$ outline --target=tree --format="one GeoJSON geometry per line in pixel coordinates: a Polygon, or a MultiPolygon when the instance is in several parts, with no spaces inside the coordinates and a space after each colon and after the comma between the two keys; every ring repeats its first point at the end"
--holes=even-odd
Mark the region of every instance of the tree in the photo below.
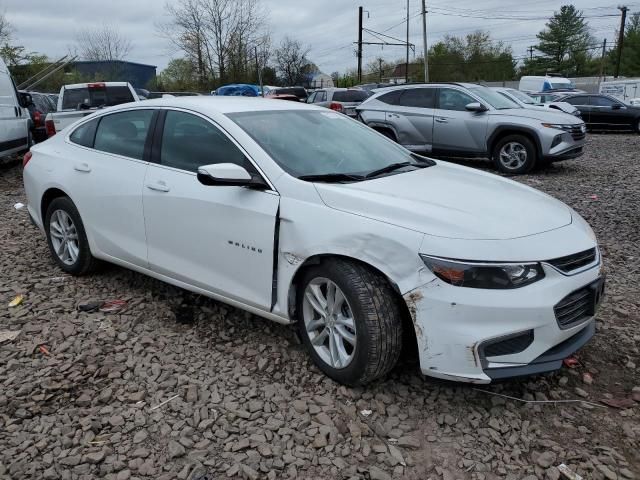
{"type": "Polygon", "coordinates": [[[194,65],[192,59],[186,58],[181,58],[177,59],[172,59],[167,66],[159,75],[158,81],[160,90],[165,91],[193,91],[199,89],[199,74],[197,65],[194,65]]]}
{"type": "Polygon", "coordinates": [[[546,28],[537,34],[539,42],[536,48],[542,55],[537,59],[525,61],[525,67],[533,70],[537,70],[541,73],[551,72],[577,76],[589,73],[592,51],[597,47],[589,31],[589,26],[582,13],[572,5],[565,5],[551,17],[546,24],[546,28]]]}
{"type": "Polygon", "coordinates": [[[9,43],[11,39],[13,31],[13,27],[8,21],[4,12],[0,12],[0,45],[3,46],[9,43]]]}
{"type": "Polygon", "coordinates": [[[287,36],[281,42],[279,46],[274,52],[277,71],[286,85],[297,85],[303,83],[305,73],[311,73],[311,64],[307,57],[310,50],[310,46],[304,46],[298,41],[287,36]]]}
{"type": "Polygon", "coordinates": [[[100,27],[96,28],[88,28],[80,31],[76,38],[78,50],[81,56],[84,60],[95,61],[108,61],[125,60],[131,52],[132,48],[132,43],[128,38],[121,34],[118,28],[112,25],[104,24],[100,27]]]}

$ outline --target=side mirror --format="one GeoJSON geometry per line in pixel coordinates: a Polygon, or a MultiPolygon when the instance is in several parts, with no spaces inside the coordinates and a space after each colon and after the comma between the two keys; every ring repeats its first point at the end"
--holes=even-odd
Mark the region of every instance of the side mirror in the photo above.
{"type": "Polygon", "coordinates": [[[24,108],[27,108],[33,105],[34,105],[32,95],[28,93],[20,93],[19,96],[20,106],[24,108]]]}
{"type": "Polygon", "coordinates": [[[221,163],[217,164],[207,165],[199,167],[197,177],[199,182],[208,186],[240,186],[261,189],[265,189],[270,188],[259,175],[252,175],[246,169],[239,165],[231,163],[221,163]]]}
{"type": "Polygon", "coordinates": [[[472,112],[482,112],[487,111],[487,108],[479,102],[474,102],[467,104],[465,107],[466,110],[472,112]]]}

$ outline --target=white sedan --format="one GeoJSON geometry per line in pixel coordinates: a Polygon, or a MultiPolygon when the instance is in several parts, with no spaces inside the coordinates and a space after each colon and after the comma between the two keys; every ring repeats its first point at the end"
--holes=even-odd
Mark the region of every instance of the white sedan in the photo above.
{"type": "Polygon", "coordinates": [[[553,370],[594,335],[594,315],[603,291],[600,256],[592,229],[578,214],[552,197],[507,179],[413,154],[365,126],[338,113],[303,104],[264,99],[185,97],[156,100],[105,109],[80,121],[33,149],[25,158],[24,179],[30,216],[46,236],[52,256],[63,271],[77,275],[88,273],[98,260],[115,263],[281,323],[296,322],[312,359],[329,377],[348,385],[366,384],[392,370],[403,348],[417,350],[423,375],[477,383],[553,370]]]}

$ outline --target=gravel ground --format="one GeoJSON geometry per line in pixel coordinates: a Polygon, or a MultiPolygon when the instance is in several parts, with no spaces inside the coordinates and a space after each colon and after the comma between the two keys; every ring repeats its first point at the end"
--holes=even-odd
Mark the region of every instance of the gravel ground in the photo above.
{"type": "Polygon", "coordinates": [[[587,479],[640,479],[640,404],[628,400],[633,394],[640,401],[639,355],[640,291],[640,178],[638,160],[640,135],[591,135],[586,156],[516,180],[546,191],[569,204],[588,219],[599,237],[608,277],[608,295],[598,315],[598,335],[579,354],[580,366],[550,375],[493,385],[483,389],[422,378],[414,364],[400,365],[386,380],[364,389],[349,389],[333,383],[313,367],[290,327],[284,327],[111,265],[90,277],[75,278],[62,275],[52,262],[42,236],[30,224],[26,210],[15,210],[14,203],[25,202],[19,165],[0,169],[0,330],[20,331],[19,337],[0,345],[0,478],[25,479],[198,479],[228,478],[383,479],[558,479],[562,462],[587,479]],[[94,299],[126,299],[128,307],[118,314],[77,312],[77,303],[94,299]],[[488,391],[530,401],[581,399],[596,403],[604,399],[628,399],[624,409],[580,403],[528,403],[492,395],[488,391]],[[24,294],[24,304],[11,308],[7,305],[18,294],[24,294]]]}

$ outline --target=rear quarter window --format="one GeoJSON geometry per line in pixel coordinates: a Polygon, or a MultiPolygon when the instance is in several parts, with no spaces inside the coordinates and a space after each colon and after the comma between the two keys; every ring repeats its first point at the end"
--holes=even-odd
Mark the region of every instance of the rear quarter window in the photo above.
{"type": "Polygon", "coordinates": [[[93,148],[94,144],[95,135],[98,123],[100,119],[95,119],[82,124],[76,128],[69,137],[70,141],[78,145],[86,147],[93,148]]]}
{"type": "Polygon", "coordinates": [[[377,100],[390,105],[398,105],[400,97],[402,93],[402,90],[397,90],[384,94],[377,98],[377,100]]]}

